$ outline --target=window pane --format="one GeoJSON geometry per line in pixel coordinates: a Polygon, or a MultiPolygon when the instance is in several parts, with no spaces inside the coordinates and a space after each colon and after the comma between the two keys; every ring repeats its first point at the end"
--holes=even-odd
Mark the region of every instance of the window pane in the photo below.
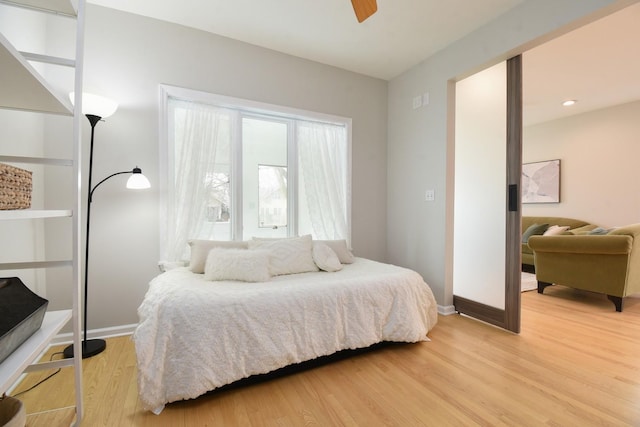
{"type": "Polygon", "coordinates": [[[264,228],[272,228],[287,227],[287,168],[283,166],[258,165],[258,172],[259,194],[259,227],[264,228]]]}
{"type": "Polygon", "coordinates": [[[242,117],[242,158],[243,172],[242,176],[243,208],[243,239],[250,239],[254,236],[269,237],[286,237],[288,233],[287,189],[286,180],[288,148],[288,122],[260,117],[242,117]],[[264,186],[265,193],[270,190],[273,192],[268,203],[260,197],[264,186]],[[268,166],[262,170],[270,177],[260,178],[261,165],[268,166]],[[262,221],[268,215],[273,215],[271,219],[262,221]],[[284,194],[276,194],[284,187],[284,194]],[[272,220],[276,222],[269,225],[272,220]]]}

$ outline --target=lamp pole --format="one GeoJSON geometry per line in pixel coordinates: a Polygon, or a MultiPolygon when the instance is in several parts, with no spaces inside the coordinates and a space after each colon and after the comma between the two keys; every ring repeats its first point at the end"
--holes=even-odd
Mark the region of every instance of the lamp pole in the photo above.
{"type": "Polygon", "coordinates": [[[95,115],[88,114],[86,115],[91,125],[90,153],[89,164],[88,189],[86,220],[87,221],[86,228],[85,261],[84,282],[84,339],[82,345],[82,358],[88,358],[100,353],[106,348],[106,341],[99,339],[87,340],[88,320],[87,312],[88,300],[88,282],[89,260],[90,226],[90,218],[92,197],[92,171],[93,163],[94,133],[95,127],[102,117],[95,115]]]}
{"type": "MultiPolygon", "coordinates": [[[[87,340],[87,325],[88,285],[89,238],[90,234],[90,222],[92,187],[93,147],[94,149],[94,135],[95,127],[102,118],[96,115],[86,114],[91,126],[89,165],[86,222],[85,248],[84,293],[84,338],[82,344],[82,358],[88,358],[100,353],[106,348],[106,341],[99,339],[91,340],[87,340]]],[[[64,356],[68,358],[73,357],[74,353],[73,344],[64,349],[64,356]]]]}

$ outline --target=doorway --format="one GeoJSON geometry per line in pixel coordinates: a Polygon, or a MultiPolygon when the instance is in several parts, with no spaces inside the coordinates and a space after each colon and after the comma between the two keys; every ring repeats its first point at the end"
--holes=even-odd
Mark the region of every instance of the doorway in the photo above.
{"type": "MultiPolygon", "coordinates": [[[[524,136],[524,147],[517,162],[520,171],[522,161],[544,160],[548,158],[560,158],[564,156],[553,152],[542,153],[542,147],[527,147],[530,125],[540,127],[541,120],[533,117],[543,117],[543,112],[552,111],[541,104],[554,97],[557,111],[545,119],[556,121],[562,117],[574,121],[583,120],[578,116],[587,112],[591,118],[595,112],[624,105],[631,108],[640,101],[640,87],[637,83],[640,72],[640,63],[629,60],[628,52],[635,48],[634,43],[638,36],[637,23],[640,13],[640,3],[628,7],[530,50],[523,54],[524,80],[522,84],[527,92],[526,96],[514,105],[524,106],[524,123],[520,124],[524,136]],[[540,71],[540,63],[533,64],[533,53],[557,42],[565,45],[564,50],[550,49],[553,61],[536,86],[530,80],[532,70],[540,71]],[[574,110],[562,110],[561,101],[569,92],[581,93],[587,101],[574,110]],[[578,88],[576,75],[583,80],[590,73],[593,80],[578,88]],[[579,63],[581,72],[569,71],[561,60],[574,65],[579,63]],[[598,64],[607,65],[611,72],[597,68],[598,64]],[[562,83],[552,82],[552,78],[565,79],[562,83]],[[552,93],[548,90],[553,87],[562,89],[552,93]],[[543,89],[550,99],[542,98],[543,89]],[[539,95],[534,99],[531,94],[539,95]]],[[[570,200],[562,196],[559,204],[517,205],[521,215],[573,217],[609,226],[638,222],[636,217],[625,218],[620,215],[634,215],[640,205],[640,197],[630,199],[627,193],[621,195],[618,202],[607,203],[625,206],[625,209],[603,210],[602,215],[619,215],[615,218],[595,217],[592,192],[578,190],[574,184],[585,183],[585,179],[574,179],[577,175],[576,152],[594,153],[595,165],[586,166],[585,177],[602,180],[602,173],[594,175],[593,170],[602,171],[607,159],[601,153],[629,153],[624,158],[635,158],[628,149],[616,148],[611,144],[619,142],[621,126],[616,125],[615,132],[609,131],[600,138],[605,145],[593,146],[596,134],[590,126],[588,133],[583,125],[582,131],[575,134],[576,145],[566,151],[573,160],[569,163],[564,161],[561,182],[561,194],[570,195],[570,200]],[[581,195],[587,200],[582,206],[573,203],[579,201],[581,195]]],[[[518,326],[506,328],[510,330],[519,330],[519,317],[502,315],[502,310],[509,311],[511,306],[517,306],[520,312],[520,294],[514,283],[519,280],[520,270],[519,262],[507,267],[509,261],[505,261],[505,277],[517,271],[518,277],[506,278],[503,284],[505,308],[473,299],[454,298],[454,305],[463,307],[463,312],[502,327],[502,319],[518,326]]],[[[555,150],[569,139],[566,132],[562,138],[551,139],[547,133],[543,139],[555,150]]],[[[513,222],[505,236],[520,237],[521,227],[513,222]]],[[[604,192],[610,200],[616,196],[615,190],[624,186],[610,184],[604,192]]],[[[604,174],[608,178],[622,171],[637,170],[631,167],[619,167],[604,174]]],[[[480,293],[499,283],[497,278],[488,285],[480,284],[480,293]]],[[[522,110],[518,112],[508,108],[509,114],[515,114],[511,120],[523,117],[522,110]]],[[[514,166],[518,157],[516,153],[507,164],[514,166]]],[[[457,294],[456,280],[454,272],[454,295],[457,294]]],[[[618,182],[631,182],[636,179],[622,179],[618,182]]],[[[617,109],[616,121],[623,115],[617,109]]],[[[590,119],[585,115],[582,124],[590,119]]],[[[581,161],[586,155],[580,154],[581,161]]]]}

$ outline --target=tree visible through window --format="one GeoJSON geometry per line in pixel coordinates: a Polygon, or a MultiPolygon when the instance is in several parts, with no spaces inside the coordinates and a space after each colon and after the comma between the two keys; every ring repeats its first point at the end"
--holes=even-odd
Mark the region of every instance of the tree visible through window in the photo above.
{"type": "Polygon", "coordinates": [[[208,200],[207,207],[207,220],[211,222],[228,222],[230,219],[229,209],[230,211],[230,178],[227,173],[215,172],[211,172],[205,178],[205,185],[207,189],[208,200]]]}

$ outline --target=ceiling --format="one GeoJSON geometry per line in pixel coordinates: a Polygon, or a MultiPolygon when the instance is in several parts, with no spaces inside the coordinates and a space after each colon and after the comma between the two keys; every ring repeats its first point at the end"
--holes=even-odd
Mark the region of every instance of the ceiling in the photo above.
{"type": "MultiPolygon", "coordinates": [[[[443,48],[506,12],[526,0],[378,0],[378,11],[362,23],[357,23],[350,0],[271,0],[267,1],[245,0],[88,0],[90,3],[180,24],[377,78],[389,80],[414,66],[443,48]]],[[[524,90],[525,124],[530,124],[640,99],[640,56],[638,52],[640,40],[640,3],[623,10],[524,53],[524,90]],[[569,109],[560,106],[563,99],[577,99],[578,103],[569,109]]]]}
{"type": "Polygon", "coordinates": [[[580,28],[524,53],[523,62],[524,117],[525,124],[532,124],[634,101],[640,100],[640,18],[640,3],[633,5],[590,24],[580,28]],[[573,107],[562,107],[561,102],[570,99],[578,100],[573,107]]]}
{"type": "Polygon", "coordinates": [[[492,20],[524,0],[377,0],[378,11],[362,23],[358,24],[350,0],[134,0],[86,0],[90,3],[184,25],[278,51],[382,79],[388,80],[407,70],[446,46],[492,20]]]}

